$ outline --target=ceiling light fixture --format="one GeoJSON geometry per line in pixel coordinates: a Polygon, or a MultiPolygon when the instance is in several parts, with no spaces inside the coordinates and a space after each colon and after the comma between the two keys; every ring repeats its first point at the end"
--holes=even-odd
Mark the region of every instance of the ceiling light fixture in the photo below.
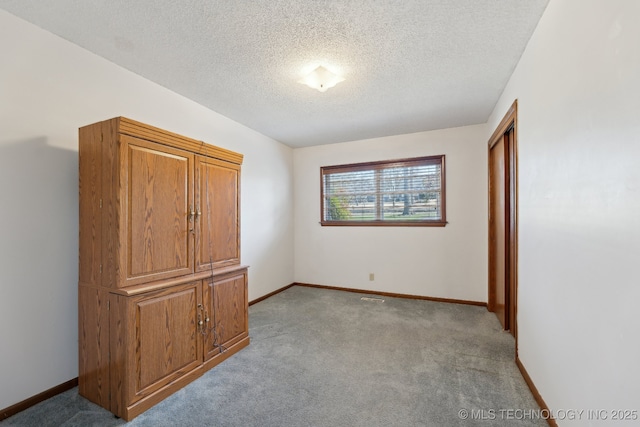
{"type": "Polygon", "coordinates": [[[304,84],[321,92],[324,92],[328,89],[333,87],[337,84],[345,80],[344,78],[333,73],[324,67],[323,66],[319,66],[309,74],[297,82],[304,84]]]}

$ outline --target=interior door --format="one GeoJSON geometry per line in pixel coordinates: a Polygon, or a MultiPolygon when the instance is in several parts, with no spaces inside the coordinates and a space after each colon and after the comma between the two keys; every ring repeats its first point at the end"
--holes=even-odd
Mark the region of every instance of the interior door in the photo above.
{"type": "Polygon", "coordinates": [[[489,155],[489,285],[489,310],[495,312],[505,330],[509,330],[509,303],[507,270],[508,266],[507,252],[508,238],[507,218],[508,196],[507,189],[508,184],[507,173],[508,169],[507,158],[508,137],[503,136],[490,148],[489,155]]]}
{"type": "Polygon", "coordinates": [[[126,253],[121,255],[121,265],[126,266],[126,285],[130,285],[193,273],[193,219],[191,215],[193,203],[193,179],[194,157],[191,153],[143,140],[123,135],[122,142],[126,144],[126,165],[121,181],[126,187],[125,220],[123,225],[126,230],[126,253]]]}
{"type": "Polygon", "coordinates": [[[507,252],[506,256],[507,264],[506,272],[507,278],[507,282],[506,287],[508,300],[507,309],[508,327],[512,335],[516,336],[517,323],[516,319],[517,299],[517,236],[516,213],[517,190],[516,161],[517,163],[516,150],[515,130],[512,125],[505,135],[505,140],[508,144],[506,148],[508,170],[507,175],[508,179],[506,193],[508,204],[507,210],[505,214],[508,229],[506,246],[507,252]]]}
{"type": "Polygon", "coordinates": [[[240,263],[240,166],[226,162],[199,156],[196,162],[196,254],[196,271],[198,272],[240,263]]]}

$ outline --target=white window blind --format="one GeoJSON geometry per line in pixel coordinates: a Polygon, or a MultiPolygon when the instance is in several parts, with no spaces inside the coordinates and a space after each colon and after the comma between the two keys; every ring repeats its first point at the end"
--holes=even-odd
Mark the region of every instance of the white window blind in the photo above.
{"type": "Polygon", "coordinates": [[[321,167],[322,189],[322,213],[321,224],[329,225],[445,225],[444,155],[409,159],[325,167],[321,167]]]}

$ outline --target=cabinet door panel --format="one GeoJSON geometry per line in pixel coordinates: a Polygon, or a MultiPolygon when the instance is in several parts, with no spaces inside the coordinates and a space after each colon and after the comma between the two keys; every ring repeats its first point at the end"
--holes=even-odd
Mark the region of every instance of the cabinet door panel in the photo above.
{"type": "Polygon", "coordinates": [[[126,285],[130,285],[192,273],[193,271],[192,239],[193,219],[189,216],[193,206],[192,195],[193,156],[189,153],[134,138],[123,136],[123,141],[127,141],[126,198],[126,237],[127,241],[125,259],[121,260],[126,267],[126,285]]]}
{"type": "Polygon", "coordinates": [[[205,360],[214,357],[240,340],[248,336],[248,317],[247,306],[248,302],[246,269],[240,273],[229,276],[206,280],[203,289],[203,300],[209,316],[210,322],[209,330],[204,339],[205,360]]]}
{"type": "Polygon", "coordinates": [[[132,298],[129,315],[132,317],[133,335],[129,365],[133,371],[130,377],[130,402],[136,401],[184,375],[202,364],[201,335],[198,330],[197,319],[200,301],[201,286],[196,282],[141,296],[132,298]]]}
{"type": "Polygon", "coordinates": [[[196,206],[199,213],[196,223],[196,272],[205,271],[211,269],[240,263],[240,225],[239,221],[240,203],[240,166],[229,163],[202,157],[198,157],[196,169],[196,206]]]}

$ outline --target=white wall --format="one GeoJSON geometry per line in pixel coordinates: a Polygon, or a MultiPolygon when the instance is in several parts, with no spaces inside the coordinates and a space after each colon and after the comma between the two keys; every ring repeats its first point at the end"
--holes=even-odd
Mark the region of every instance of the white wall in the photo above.
{"type": "Polygon", "coordinates": [[[415,295],[487,302],[487,138],[485,125],[480,125],[298,149],[294,150],[295,262],[295,278],[297,282],[415,295]],[[395,159],[445,154],[446,174],[446,213],[449,224],[445,227],[320,227],[320,166],[334,165],[390,159],[395,159]],[[369,281],[369,273],[374,273],[375,281],[369,281]]]}
{"type": "MultiPolygon", "coordinates": [[[[637,270],[640,253],[640,17],[640,2],[633,0],[552,0],[549,5],[489,121],[488,133],[493,131],[515,98],[519,103],[519,289],[518,298],[519,356],[550,409],[620,409],[639,410],[640,394],[640,283],[637,270]]],[[[591,425],[586,416],[576,424],[591,425]]],[[[574,424],[566,420],[558,420],[560,425],[574,424]]]]}
{"type": "Polygon", "coordinates": [[[289,206],[292,195],[292,149],[287,147],[142,78],[0,10],[0,51],[3,55],[0,70],[0,294],[0,408],[7,407],[77,376],[77,347],[78,179],[77,130],[80,126],[122,115],[245,154],[242,179],[242,262],[249,265],[249,297],[253,299],[293,282],[293,209],[289,206]]]}

